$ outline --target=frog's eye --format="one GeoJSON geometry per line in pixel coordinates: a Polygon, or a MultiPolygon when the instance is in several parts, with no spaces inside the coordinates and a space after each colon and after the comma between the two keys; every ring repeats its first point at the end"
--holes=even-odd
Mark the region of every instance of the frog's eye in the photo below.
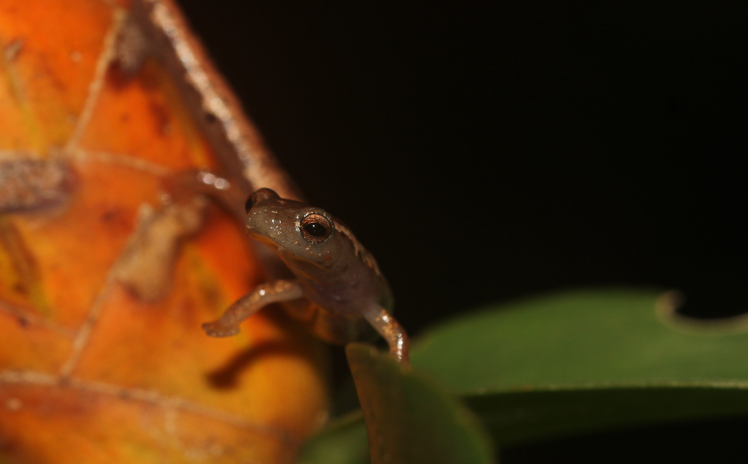
{"type": "Polygon", "coordinates": [[[320,243],[329,237],[332,230],[332,223],[324,216],[319,214],[313,213],[305,216],[301,223],[301,229],[303,237],[308,241],[314,243],[320,243]]]}

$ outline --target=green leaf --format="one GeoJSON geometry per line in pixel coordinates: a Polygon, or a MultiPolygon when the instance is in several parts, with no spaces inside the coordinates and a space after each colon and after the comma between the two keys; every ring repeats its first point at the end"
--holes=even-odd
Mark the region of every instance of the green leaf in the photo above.
{"type": "Polygon", "coordinates": [[[469,411],[418,373],[403,369],[386,354],[377,352],[373,347],[351,343],[346,350],[365,418],[371,451],[371,463],[376,464],[422,463],[441,464],[485,464],[493,461],[493,453],[488,437],[469,411]]]}
{"type": "Polygon", "coordinates": [[[674,317],[672,295],[650,291],[602,290],[573,292],[487,309],[446,323],[430,331],[415,343],[412,358],[413,365],[435,377],[457,394],[462,395],[502,444],[589,430],[676,419],[744,414],[748,411],[748,333],[735,333],[736,325],[725,325],[723,330],[700,330],[699,325],[674,317]]]}
{"type": "Polygon", "coordinates": [[[304,445],[300,453],[299,464],[369,464],[368,443],[362,413],[358,411],[342,418],[329,425],[320,433],[315,436],[304,445]]]}

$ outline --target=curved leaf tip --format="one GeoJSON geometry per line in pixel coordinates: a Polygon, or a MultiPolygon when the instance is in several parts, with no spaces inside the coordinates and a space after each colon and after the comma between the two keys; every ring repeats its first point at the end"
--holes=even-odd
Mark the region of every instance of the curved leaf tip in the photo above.
{"type": "Polygon", "coordinates": [[[493,452],[489,438],[471,412],[416,371],[404,369],[387,355],[378,352],[370,346],[352,343],[346,350],[366,422],[373,464],[421,463],[444,464],[487,464],[493,461],[493,452]]]}

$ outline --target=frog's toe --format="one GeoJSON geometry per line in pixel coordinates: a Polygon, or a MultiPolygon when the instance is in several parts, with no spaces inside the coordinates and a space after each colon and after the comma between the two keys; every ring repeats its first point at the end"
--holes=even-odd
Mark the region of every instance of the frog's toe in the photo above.
{"type": "Polygon", "coordinates": [[[240,330],[237,326],[227,326],[223,324],[219,321],[216,321],[202,324],[202,328],[208,336],[215,337],[225,337],[232,336],[238,334],[240,330]]]}

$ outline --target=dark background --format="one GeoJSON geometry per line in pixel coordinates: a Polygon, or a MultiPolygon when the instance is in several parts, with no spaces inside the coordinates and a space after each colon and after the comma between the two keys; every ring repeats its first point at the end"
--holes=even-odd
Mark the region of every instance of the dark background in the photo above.
{"type": "MultiPolygon", "coordinates": [[[[680,289],[688,298],[682,312],[699,317],[722,317],[748,311],[744,290],[746,280],[744,158],[747,153],[748,1],[637,0],[622,2],[566,1],[467,1],[429,4],[365,3],[181,1],[186,13],[279,159],[311,201],[344,220],[377,258],[396,294],[398,319],[413,335],[437,320],[478,305],[574,287],[625,285],[680,289]]],[[[742,450],[730,441],[748,431],[748,421],[728,421],[586,437],[507,450],[502,462],[702,462],[742,450]]]]}

